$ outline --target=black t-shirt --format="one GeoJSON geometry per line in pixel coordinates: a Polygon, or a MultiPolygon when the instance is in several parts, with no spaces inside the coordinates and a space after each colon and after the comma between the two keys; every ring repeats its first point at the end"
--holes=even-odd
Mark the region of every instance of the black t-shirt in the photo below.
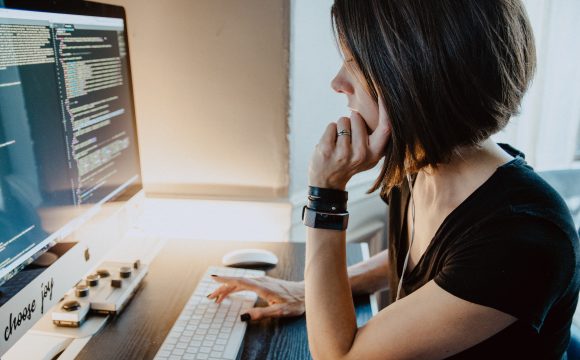
{"type": "MultiPolygon", "coordinates": [[[[521,153],[507,145],[499,144],[516,158],[497,169],[493,175],[452,212],[444,220],[422,257],[411,272],[406,273],[403,284],[404,293],[409,294],[433,279],[442,289],[462,299],[499,310],[518,318],[516,322],[483,342],[450,358],[452,359],[560,359],[569,344],[571,321],[577,305],[580,283],[580,258],[578,236],[568,208],[560,196],[527,165],[521,153]]],[[[400,277],[408,247],[405,215],[409,200],[409,190],[407,184],[399,188],[393,188],[386,200],[389,204],[389,239],[394,260],[392,266],[400,277]]],[[[392,289],[399,284],[391,284],[392,289]]]]}

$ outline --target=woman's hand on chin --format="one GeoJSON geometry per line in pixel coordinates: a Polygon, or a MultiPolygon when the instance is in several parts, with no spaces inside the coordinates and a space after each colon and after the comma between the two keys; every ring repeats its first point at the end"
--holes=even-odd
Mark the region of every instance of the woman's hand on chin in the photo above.
{"type": "Polygon", "coordinates": [[[369,136],[366,124],[358,112],[352,112],[350,118],[342,117],[335,123],[330,123],[319,142],[311,159],[309,170],[309,185],[318,187],[344,190],[351,177],[360,172],[370,169],[375,166],[384,155],[384,149],[391,135],[391,128],[383,101],[379,98],[379,121],[376,129],[369,136]]]}

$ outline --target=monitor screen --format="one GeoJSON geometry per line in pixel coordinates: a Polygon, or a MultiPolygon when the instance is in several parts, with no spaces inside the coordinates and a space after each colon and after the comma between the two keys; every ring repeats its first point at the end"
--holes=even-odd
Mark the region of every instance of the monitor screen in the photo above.
{"type": "Polygon", "coordinates": [[[96,213],[103,203],[129,197],[141,190],[142,186],[124,18],[107,14],[91,13],[91,8],[99,8],[92,3],[74,2],[85,6],[82,11],[63,5],[61,11],[55,11],[54,1],[12,1],[18,9],[1,7],[10,3],[0,1],[0,285],[57,241],[65,237],[96,213]],[[27,4],[36,9],[22,9],[27,4]]]}

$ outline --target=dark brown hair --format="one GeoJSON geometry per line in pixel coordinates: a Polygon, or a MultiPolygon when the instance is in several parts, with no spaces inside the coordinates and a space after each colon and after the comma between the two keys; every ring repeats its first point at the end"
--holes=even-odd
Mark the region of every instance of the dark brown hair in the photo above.
{"type": "Polygon", "coordinates": [[[535,48],[532,30],[521,0],[335,0],[332,10],[333,25],[340,47],[352,57],[359,73],[371,96],[383,98],[392,128],[391,139],[385,150],[385,157],[381,173],[370,192],[380,189],[382,197],[393,187],[401,184],[406,172],[413,173],[424,167],[448,162],[458,147],[475,145],[502,129],[518,109],[535,71],[535,48]]]}

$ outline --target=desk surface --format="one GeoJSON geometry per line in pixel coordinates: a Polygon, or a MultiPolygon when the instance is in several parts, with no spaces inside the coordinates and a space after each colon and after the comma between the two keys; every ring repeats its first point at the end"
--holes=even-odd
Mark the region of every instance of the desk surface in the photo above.
{"type": "MultiPolygon", "coordinates": [[[[267,275],[290,280],[303,280],[305,243],[262,243],[202,242],[171,240],[164,246],[150,266],[149,273],[145,278],[143,286],[121,315],[111,320],[104,329],[93,337],[76,359],[152,359],[158,350],[196,286],[199,280],[209,266],[220,265],[222,255],[228,251],[240,248],[264,248],[276,253],[279,258],[279,264],[274,268],[267,271],[267,275]]],[[[239,359],[310,359],[307,338],[305,316],[282,319],[268,319],[249,323],[239,359]]],[[[372,315],[369,296],[354,298],[359,326],[365,323],[372,315]]],[[[361,246],[357,244],[348,244],[347,249],[348,265],[361,261],[363,257],[361,246]]],[[[257,306],[266,305],[259,300],[257,306]]]]}

